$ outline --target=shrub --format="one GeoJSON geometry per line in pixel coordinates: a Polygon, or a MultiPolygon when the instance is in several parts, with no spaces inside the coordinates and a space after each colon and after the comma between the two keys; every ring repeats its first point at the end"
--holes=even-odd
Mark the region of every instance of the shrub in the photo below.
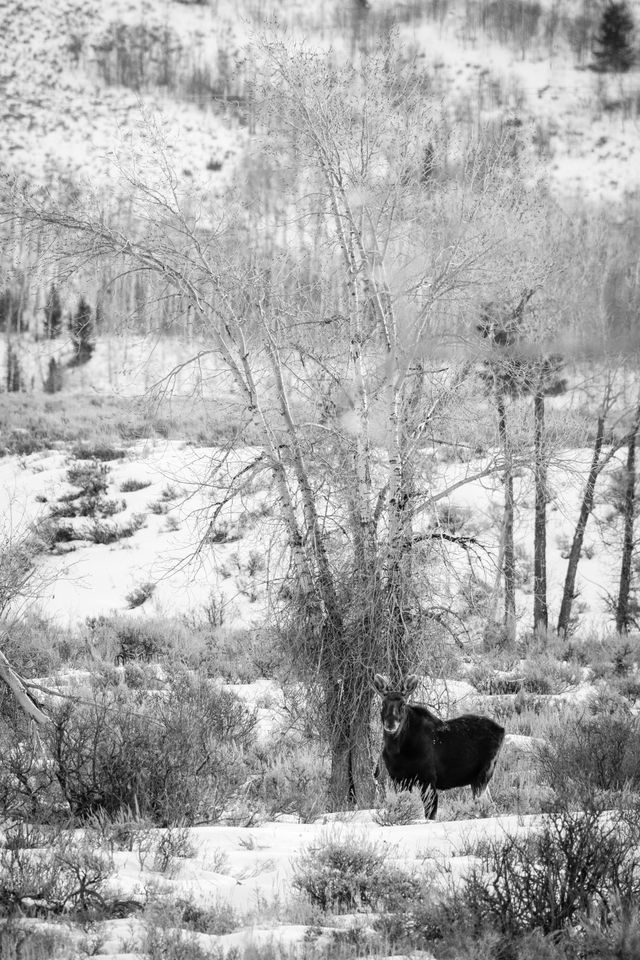
{"type": "Polygon", "coordinates": [[[117,524],[103,522],[96,520],[94,523],[84,526],[81,531],[81,538],[99,544],[107,545],[116,542],[125,536],[117,524]]]}
{"type": "Polygon", "coordinates": [[[212,596],[206,614],[210,622],[206,647],[202,656],[202,667],[206,669],[209,675],[223,677],[231,682],[248,683],[260,677],[274,678],[282,670],[284,659],[283,653],[274,636],[264,629],[239,630],[217,625],[222,617],[223,605],[212,596]]]}
{"type": "Polygon", "coordinates": [[[194,931],[211,935],[224,935],[232,932],[240,927],[241,923],[237,914],[232,905],[225,901],[214,903],[210,906],[206,907],[197,906],[187,900],[177,900],[177,906],[181,912],[180,920],[183,925],[194,931]]]}
{"type": "Polygon", "coordinates": [[[14,715],[6,716],[1,728],[2,732],[1,747],[4,761],[0,765],[0,815],[3,820],[27,820],[37,823],[51,823],[69,814],[55,774],[54,764],[44,763],[41,753],[30,739],[25,718],[14,707],[14,715]]]}
{"type": "Polygon", "coordinates": [[[77,445],[73,448],[72,455],[76,460],[111,461],[125,459],[126,453],[125,449],[115,447],[110,444],[101,442],[95,442],[90,444],[86,443],[82,443],[77,445]]]}
{"type": "Polygon", "coordinates": [[[630,910],[615,907],[605,927],[595,918],[586,918],[582,924],[583,930],[580,938],[581,956],[595,960],[636,960],[640,955],[640,914],[637,907],[630,910]]]}
{"type": "Polygon", "coordinates": [[[186,931],[176,927],[167,927],[166,918],[162,918],[162,922],[148,924],[147,935],[144,955],[150,960],[200,960],[211,960],[212,954],[210,950],[199,945],[195,934],[191,931],[186,931]]]}
{"type": "Polygon", "coordinates": [[[36,850],[17,845],[5,846],[0,852],[0,903],[6,911],[46,915],[70,910],[87,912],[104,907],[103,885],[113,871],[113,864],[110,858],[101,851],[96,851],[88,839],[78,841],[64,835],[59,835],[43,849],[36,850]]]}
{"type": "Polygon", "coordinates": [[[553,734],[539,751],[539,760],[545,777],[550,786],[561,796],[573,794],[581,796],[594,790],[621,791],[625,786],[640,787],[640,721],[617,703],[613,712],[592,717],[582,717],[566,721],[555,729],[553,734]]]}
{"type": "Polygon", "coordinates": [[[29,960],[67,960],[69,953],[69,946],[68,933],[63,927],[55,929],[50,925],[41,928],[37,927],[26,927],[20,917],[10,917],[0,921],[0,956],[9,960],[25,957],[29,960]]]}
{"type": "Polygon", "coordinates": [[[16,600],[32,596],[33,590],[33,579],[36,573],[36,559],[46,546],[39,531],[35,532],[28,529],[18,533],[5,527],[3,518],[0,522],[0,615],[16,600]]]}
{"type": "Polygon", "coordinates": [[[411,791],[401,790],[400,791],[390,788],[385,793],[383,802],[374,815],[375,822],[382,826],[406,825],[417,821],[424,821],[424,808],[419,793],[411,791]]]}
{"type": "Polygon", "coordinates": [[[637,811],[612,815],[599,805],[588,804],[584,810],[574,811],[565,806],[550,813],[541,826],[528,835],[507,835],[503,841],[490,842],[482,857],[482,866],[474,870],[464,881],[461,895],[463,907],[482,922],[490,921],[503,934],[516,934],[536,929],[546,934],[561,930],[577,921],[580,916],[600,909],[604,917],[616,901],[631,908],[640,893],[640,866],[637,861],[636,851],[640,836],[640,822],[637,811]]]}
{"type": "Polygon", "coordinates": [[[295,814],[304,822],[310,822],[328,809],[328,773],[326,757],[315,741],[304,740],[300,742],[281,743],[274,752],[271,746],[265,750],[256,749],[255,757],[260,766],[260,772],[253,777],[247,795],[249,802],[260,804],[269,820],[280,814],[295,814]]]}
{"type": "Polygon", "coordinates": [[[144,514],[134,514],[128,521],[121,523],[113,523],[97,520],[90,524],[84,526],[81,532],[81,537],[95,543],[108,545],[122,539],[130,538],[139,530],[144,527],[146,518],[144,514]]]}
{"type": "Polygon", "coordinates": [[[29,678],[50,674],[59,667],[61,663],[77,659],[83,651],[83,645],[73,631],[60,627],[38,615],[29,615],[13,622],[10,632],[3,641],[2,650],[18,673],[29,678]]]}
{"type": "Polygon", "coordinates": [[[57,776],[72,813],[82,820],[101,811],[113,817],[123,810],[132,810],[160,825],[215,820],[240,787],[244,773],[242,750],[250,744],[256,717],[237,697],[203,680],[181,673],[173,675],[163,696],[156,691],[133,691],[123,686],[96,690],[88,703],[66,703],[57,710],[52,747],[57,776]]]}
{"type": "Polygon", "coordinates": [[[371,904],[373,897],[372,885],[374,876],[382,869],[386,856],[384,849],[363,836],[346,834],[325,837],[309,847],[297,860],[292,884],[307,896],[311,902],[323,909],[352,910],[364,904],[371,904]]]}
{"type": "Polygon", "coordinates": [[[189,833],[187,828],[183,826],[172,826],[165,829],[157,841],[154,859],[154,869],[162,873],[168,873],[174,868],[176,858],[191,858],[195,856],[196,848],[189,839],[189,833]]]}
{"type": "Polygon", "coordinates": [[[123,621],[121,625],[116,627],[116,637],[119,647],[115,658],[122,663],[139,660],[148,661],[167,653],[170,647],[169,641],[164,634],[156,632],[154,628],[154,623],[135,621],[123,621]]]}
{"type": "Polygon", "coordinates": [[[237,529],[231,527],[225,523],[221,523],[215,526],[212,524],[209,528],[206,535],[206,542],[211,544],[228,543],[235,542],[240,539],[240,535],[237,529]]]}
{"type": "Polygon", "coordinates": [[[115,814],[111,816],[100,810],[88,819],[89,827],[98,838],[100,843],[107,846],[113,853],[114,850],[131,852],[142,847],[152,848],[152,837],[158,832],[150,820],[137,816],[123,807],[115,814]]]}
{"type": "MultiPolygon", "coordinates": [[[[107,490],[108,484],[109,466],[92,457],[84,457],[89,462],[82,462],[72,463],[67,469],[67,480],[71,485],[79,488],[83,496],[90,498],[100,498],[107,490]]],[[[75,495],[71,495],[68,499],[74,499],[75,495]]]]}
{"type": "Polygon", "coordinates": [[[126,509],[126,500],[108,500],[101,498],[94,498],[82,497],[73,502],[66,500],[62,503],[54,505],[49,512],[52,519],[83,517],[107,518],[126,509]]]}
{"type": "MultiPolygon", "coordinates": [[[[188,626],[182,619],[148,615],[143,619],[125,614],[88,618],[86,625],[88,633],[87,640],[96,655],[103,659],[127,664],[135,662],[146,663],[170,654],[179,656],[182,663],[197,668],[204,665],[200,645],[204,648],[206,639],[196,628],[188,626]]],[[[144,683],[149,687],[152,681],[151,670],[146,669],[144,683]]]]}
{"type": "Polygon", "coordinates": [[[81,539],[80,535],[71,524],[57,523],[52,523],[48,526],[44,523],[38,526],[40,531],[53,549],[58,543],[70,543],[75,540],[81,539]]]}
{"type": "Polygon", "coordinates": [[[151,481],[145,480],[136,480],[135,477],[122,482],[120,486],[120,491],[124,493],[129,493],[138,491],[146,488],[151,485],[151,481]]]}
{"type": "Polygon", "coordinates": [[[304,893],[312,903],[324,910],[350,911],[364,907],[385,910],[402,909],[415,891],[415,877],[392,864],[387,863],[388,851],[363,835],[353,834],[337,834],[320,840],[308,848],[297,860],[293,879],[293,886],[304,893]]]}
{"type": "Polygon", "coordinates": [[[147,600],[151,598],[156,588],[156,583],[148,581],[139,585],[126,595],[127,604],[130,609],[134,609],[144,604],[147,600]]]}

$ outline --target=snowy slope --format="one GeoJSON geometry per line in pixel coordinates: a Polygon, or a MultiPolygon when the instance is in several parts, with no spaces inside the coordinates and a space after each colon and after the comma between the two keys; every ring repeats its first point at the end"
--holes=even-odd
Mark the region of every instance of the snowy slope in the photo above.
{"type": "MultiPolygon", "coordinates": [[[[110,157],[132,136],[137,138],[150,117],[166,125],[170,157],[179,175],[214,190],[231,171],[248,134],[234,113],[212,106],[211,89],[232,94],[234,67],[243,59],[247,42],[271,15],[287,26],[290,34],[326,48],[329,44],[348,57],[375,46],[390,28],[398,25],[402,55],[413,58],[429,79],[429,88],[456,136],[484,121],[514,130],[525,176],[546,176],[558,194],[598,200],[628,200],[640,192],[639,69],[624,75],[602,75],[589,70],[589,57],[578,60],[565,39],[569,31],[551,27],[581,12],[566,4],[561,11],[540,5],[537,28],[519,37],[515,26],[507,34],[486,22],[488,5],[449,3],[405,6],[374,0],[368,13],[356,17],[353,8],[327,1],[311,8],[301,3],[260,2],[187,4],[171,0],[118,0],[105,6],[96,0],[0,0],[0,33],[5,47],[0,63],[1,117],[0,159],[4,170],[57,187],[65,177],[88,177],[94,186],[118,180],[110,157]],[[117,80],[136,75],[137,66],[117,58],[113,44],[119,30],[143,30],[143,41],[135,56],[144,61],[143,76],[153,81],[137,90],[117,85],[117,80]]],[[[515,5],[524,23],[530,4],[515,5]]]]}
{"type": "MultiPolygon", "coordinates": [[[[80,623],[90,616],[126,612],[130,593],[145,583],[155,583],[153,595],[135,611],[134,616],[179,615],[201,612],[213,597],[225,607],[225,621],[244,627],[260,623],[265,616],[267,580],[277,581],[283,556],[283,543],[271,492],[266,485],[245,499],[228,505],[217,524],[224,524],[229,536],[218,541],[207,536],[215,504],[222,496],[227,479],[256,454],[250,447],[238,450],[231,458],[217,448],[197,448],[184,443],[156,440],[130,446],[125,459],[110,462],[108,499],[124,500],[127,506],[107,521],[121,525],[142,514],[144,524],[131,536],[106,545],[79,538],[39,557],[39,610],[47,618],[64,625],[80,623]],[[121,493],[120,485],[131,478],[151,484],[142,490],[121,493]],[[213,469],[223,463],[218,479],[212,479],[213,469]]],[[[460,639],[471,639],[487,618],[469,599],[477,587],[487,591],[495,581],[503,492],[499,477],[485,477],[457,488],[450,503],[467,518],[461,532],[475,537],[481,546],[469,555],[452,545],[445,565],[429,564],[431,599],[458,611],[468,633],[460,639]]],[[[606,597],[616,595],[619,573],[620,527],[609,502],[607,475],[617,468],[615,458],[599,482],[595,515],[590,519],[578,573],[576,611],[581,631],[613,629],[606,597]]],[[[34,520],[45,518],[71,488],[65,478],[70,455],[58,451],[0,459],[0,515],[15,538],[34,520]]],[[[567,550],[576,522],[590,450],[563,451],[551,466],[547,558],[550,622],[558,615],[567,561],[567,550]]],[[[531,628],[532,590],[533,495],[531,473],[525,470],[516,480],[517,603],[520,634],[531,628]]],[[[434,489],[443,489],[479,472],[484,463],[480,460],[439,464],[434,489]]],[[[81,531],[89,521],[79,518],[72,523],[81,531]]]]}

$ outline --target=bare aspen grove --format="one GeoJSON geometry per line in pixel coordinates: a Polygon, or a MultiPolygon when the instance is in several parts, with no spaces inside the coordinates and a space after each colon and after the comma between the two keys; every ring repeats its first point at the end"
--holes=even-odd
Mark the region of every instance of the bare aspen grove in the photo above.
{"type": "Polygon", "coordinates": [[[136,960],[332,960],[336,958],[637,958],[640,951],[640,625],[637,440],[640,427],[639,56],[636,6],[439,0],[395,6],[383,0],[277,5],[251,0],[151,0],[144,4],[0,0],[0,31],[6,39],[6,100],[0,154],[0,956],[58,960],[116,955],[136,960]]]}

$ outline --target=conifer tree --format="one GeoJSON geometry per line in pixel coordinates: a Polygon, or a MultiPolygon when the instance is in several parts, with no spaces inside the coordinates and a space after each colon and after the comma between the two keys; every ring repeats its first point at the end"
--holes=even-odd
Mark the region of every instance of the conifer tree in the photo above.
{"type": "Polygon", "coordinates": [[[62,328],[62,308],[60,298],[57,289],[53,283],[50,288],[44,310],[45,316],[45,334],[47,338],[53,339],[59,336],[62,328]]]}
{"type": "Polygon", "coordinates": [[[10,342],[7,344],[6,361],[6,386],[7,392],[20,392],[24,387],[22,372],[18,355],[10,342]]]}
{"type": "Polygon", "coordinates": [[[80,365],[86,363],[91,357],[95,348],[95,327],[91,307],[81,295],[76,312],[71,315],[69,325],[71,337],[74,349],[73,365],[80,365]]]}
{"type": "Polygon", "coordinates": [[[634,26],[633,17],[625,0],[609,0],[603,11],[600,23],[594,41],[594,54],[598,69],[604,71],[627,72],[633,64],[636,56],[633,40],[634,26]]]}

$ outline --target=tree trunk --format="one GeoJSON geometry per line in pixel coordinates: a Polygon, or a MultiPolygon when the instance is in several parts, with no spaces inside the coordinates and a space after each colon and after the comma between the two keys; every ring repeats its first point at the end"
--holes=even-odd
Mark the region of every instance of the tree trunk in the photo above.
{"type": "Polygon", "coordinates": [[[373,775],[374,763],[370,740],[370,717],[372,694],[366,684],[363,691],[362,677],[350,676],[352,672],[346,663],[344,673],[339,680],[330,684],[325,697],[329,713],[331,756],[331,765],[329,789],[329,801],[331,809],[336,810],[352,807],[366,808],[373,804],[375,787],[373,775]]]}
{"type": "Polygon", "coordinates": [[[624,522],[623,547],[619,590],[616,611],[616,631],[620,634],[626,633],[629,625],[629,599],[631,579],[631,569],[634,541],[635,486],[636,482],[636,472],[635,457],[637,437],[637,427],[629,439],[627,458],[623,514],[624,522]]]}
{"type": "Polygon", "coordinates": [[[50,718],[35,704],[20,678],[15,672],[4,654],[0,651],[0,679],[5,683],[12,693],[18,705],[29,718],[39,724],[43,725],[47,725],[51,723],[50,718]]]}
{"type": "Polygon", "coordinates": [[[508,427],[504,394],[499,388],[496,394],[499,426],[499,433],[504,455],[504,465],[503,480],[505,493],[504,498],[504,544],[503,563],[505,598],[504,617],[505,641],[511,645],[515,644],[516,632],[515,577],[514,520],[514,504],[513,471],[511,451],[508,433],[508,427]]]}
{"type": "Polygon", "coordinates": [[[499,598],[504,559],[504,514],[503,512],[498,549],[498,553],[496,563],[496,571],[493,585],[487,606],[487,621],[485,629],[485,638],[494,637],[495,628],[497,623],[497,616],[496,612],[499,598]]]}
{"type": "Polygon", "coordinates": [[[605,416],[601,413],[598,418],[596,435],[591,464],[584,492],[578,521],[575,530],[569,558],[557,628],[558,636],[566,637],[570,620],[572,605],[574,599],[577,570],[588,519],[592,510],[596,481],[601,469],[600,456],[604,438],[605,416]]]}
{"type": "Polygon", "coordinates": [[[535,509],[534,532],[534,596],[533,617],[535,634],[542,634],[546,632],[548,624],[546,565],[546,510],[547,488],[547,466],[545,444],[545,408],[544,395],[537,391],[534,397],[534,459],[535,509]]]}

